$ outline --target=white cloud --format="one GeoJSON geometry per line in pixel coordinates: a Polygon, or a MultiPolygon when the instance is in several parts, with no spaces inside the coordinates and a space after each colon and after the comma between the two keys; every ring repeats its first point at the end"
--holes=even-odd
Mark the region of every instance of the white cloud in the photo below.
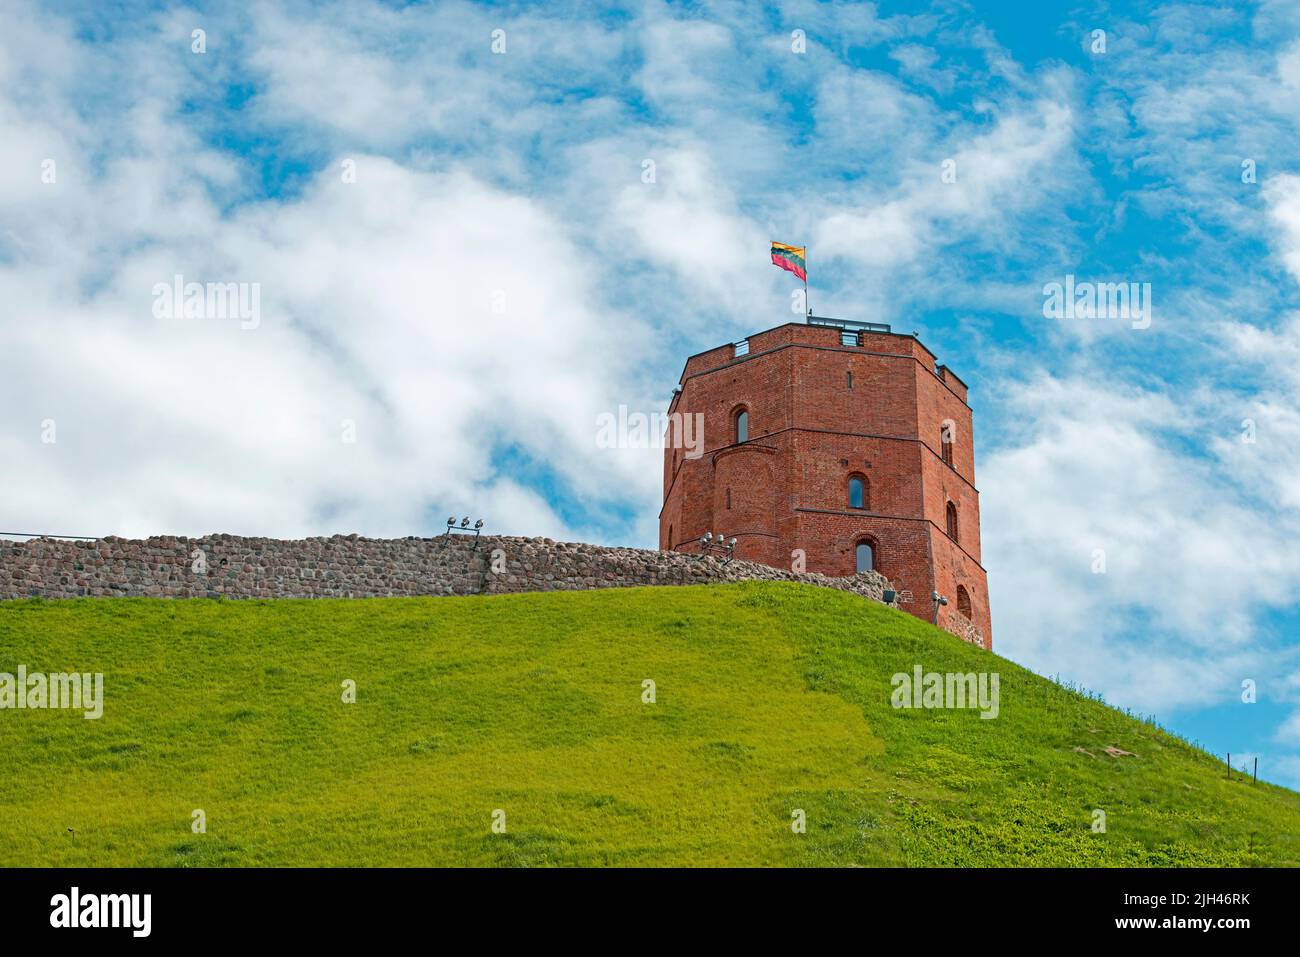
{"type": "MultiPolygon", "coordinates": [[[[56,220],[85,224],[80,236],[49,229],[32,219],[15,227],[37,254],[63,263],[62,283],[35,284],[21,263],[0,268],[0,289],[21,290],[22,316],[0,325],[0,351],[26,359],[0,386],[8,412],[3,439],[7,472],[35,479],[13,485],[6,522],[49,531],[134,534],[222,530],[290,535],[345,529],[381,534],[406,534],[427,524],[424,509],[470,511],[487,516],[494,530],[598,535],[596,528],[569,528],[496,459],[505,453],[542,462],[598,511],[612,499],[639,494],[652,501],[660,480],[657,459],[633,463],[595,448],[595,415],[624,399],[627,358],[617,347],[624,330],[635,340],[636,321],[599,310],[566,227],[535,204],[460,173],[415,173],[380,157],[357,156],[358,182],[344,184],[333,161],[297,201],[253,203],[225,216],[203,203],[182,206],[183,236],[147,215],[136,222],[151,240],[97,273],[96,292],[77,296],[96,240],[114,225],[103,221],[145,183],[165,184],[170,153],[133,158],[138,176],[108,176],[80,195],[52,196],[56,220]],[[154,319],[150,290],[179,272],[189,280],[259,283],[262,323],[250,331],[220,320],[154,319]],[[40,423],[56,421],[58,443],[40,443],[40,423]],[[341,442],[343,419],[356,421],[357,443],[341,442]]],[[[157,209],[157,192],[145,190],[144,203],[157,209]]]]}
{"type": "Polygon", "coordinates": [[[1208,704],[1220,698],[1244,669],[1263,666],[1254,623],[1264,608],[1288,606],[1300,582],[1300,556],[1288,546],[1300,529],[1300,513],[1259,513],[1237,474],[1185,451],[1183,443],[1206,427],[1201,410],[1156,393],[1088,379],[1041,378],[1012,386],[1008,396],[1014,419],[1027,433],[981,464],[982,523],[996,532],[985,539],[999,649],[1041,671],[1062,670],[1124,702],[1153,711],[1208,704]],[[1098,550],[1104,552],[1105,574],[1093,572],[1098,550]]]}
{"type": "MultiPolygon", "coordinates": [[[[912,157],[901,176],[902,186],[892,195],[873,196],[853,208],[827,212],[817,231],[816,244],[821,255],[848,260],[878,269],[916,264],[924,255],[926,266],[959,238],[973,241],[987,248],[1006,252],[1024,242],[1016,227],[1018,214],[1041,204],[1068,183],[1072,167],[1073,111],[1057,90],[1023,108],[997,113],[989,130],[940,139],[933,130],[924,144],[911,132],[915,146],[903,154],[912,157]],[[956,182],[943,181],[943,162],[955,160],[956,182]]],[[[900,107],[914,123],[916,111],[907,109],[906,99],[900,107]]]]}

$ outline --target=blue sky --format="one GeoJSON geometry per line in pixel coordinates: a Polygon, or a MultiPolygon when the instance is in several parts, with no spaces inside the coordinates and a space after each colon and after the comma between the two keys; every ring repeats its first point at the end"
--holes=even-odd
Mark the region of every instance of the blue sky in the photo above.
{"type": "Polygon", "coordinates": [[[0,9],[0,352],[8,361],[0,385],[0,526],[78,534],[421,534],[437,530],[448,513],[483,515],[492,531],[653,546],[661,487],[657,450],[598,448],[595,417],[610,411],[662,411],[685,356],[791,319],[792,278],[766,262],[769,239],[807,245],[815,311],[912,330],[971,385],[985,557],[998,653],[1089,687],[1223,753],[1260,758],[1264,776],[1300,787],[1300,450],[1300,323],[1293,302],[1300,270],[1300,11],[1292,4],[518,4],[261,3],[203,6],[10,3],[0,9]],[[259,284],[260,323],[161,320],[151,309],[155,284],[185,279],[259,284]],[[1042,287],[1065,280],[1150,283],[1153,322],[1045,318],[1042,287]],[[1258,702],[1241,702],[1242,681],[1257,683],[1258,702]]]}

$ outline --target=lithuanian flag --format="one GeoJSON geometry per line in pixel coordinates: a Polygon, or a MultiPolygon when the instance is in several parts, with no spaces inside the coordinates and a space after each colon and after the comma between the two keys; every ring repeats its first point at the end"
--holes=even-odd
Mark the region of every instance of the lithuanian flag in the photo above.
{"type": "Polygon", "coordinates": [[[775,242],[771,242],[771,259],[772,263],[795,274],[800,280],[807,281],[806,273],[805,258],[806,247],[797,247],[775,242]]]}

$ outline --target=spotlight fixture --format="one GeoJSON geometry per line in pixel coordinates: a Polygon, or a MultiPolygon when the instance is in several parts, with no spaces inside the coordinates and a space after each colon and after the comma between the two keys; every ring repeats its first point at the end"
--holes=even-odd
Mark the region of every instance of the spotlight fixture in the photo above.
{"type": "Polygon", "coordinates": [[[885,604],[890,605],[894,604],[897,597],[896,591],[892,589],[885,589],[882,594],[882,598],[885,604]]]}
{"type": "Polygon", "coordinates": [[[722,560],[723,565],[729,564],[733,559],[737,540],[734,536],[729,540],[720,532],[707,532],[699,538],[700,552],[700,558],[715,553],[724,556],[722,560]]]}
{"type": "Polygon", "coordinates": [[[463,534],[471,534],[475,537],[472,552],[477,550],[479,535],[485,523],[483,519],[478,519],[470,529],[470,518],[466,516],[462,518],[458,527],[454,516],[447,519],[447,528],[443,538],[444,545],[449,543],[452,533],[463,534]]]}
{"type": "Polygon", "coordinates": [[[948,604],[948,599],[936,591],[932,591],[931,599],[934,603],[934,613],[932,623],[937,625],[937,619],[939,608],[948,604]]]}

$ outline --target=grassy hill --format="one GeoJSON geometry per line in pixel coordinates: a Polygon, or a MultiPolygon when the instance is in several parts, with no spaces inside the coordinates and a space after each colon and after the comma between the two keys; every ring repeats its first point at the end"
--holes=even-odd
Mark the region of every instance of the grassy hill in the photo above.
{"type": "Polygon", "coordinates": [[[0,711],[0,865],[1198,865],[1300,865],[1300,794],[1225,776],[1223,765],[1177,739],[899,613],[834,590],[782,583],[457,598],[232,602],[134,599],[0,602],[0,671],[103,671],[106,704],[98,722],[69,711],[0,711]],[[1000,715],[985,721],[976,710],[895,710],[890,676],[919,664],[927,671],[999,673],[1000,715]],[[806,812],[806,834],[791,831],[792,810],[806,812]],[[1092,833],[1093,809],[1106,811],[1106,833],[1092,833]],[[194,809],[206,813],[207,833],[191,832],[194,809]],[[344,680],[356,681],[356,703],[342,702],[344,680]],[[656,702],[642,703],[644,679],[655,681],[656,702]],[[495,809],[505,811],[505,834],[490,829],[495,809]]]}

